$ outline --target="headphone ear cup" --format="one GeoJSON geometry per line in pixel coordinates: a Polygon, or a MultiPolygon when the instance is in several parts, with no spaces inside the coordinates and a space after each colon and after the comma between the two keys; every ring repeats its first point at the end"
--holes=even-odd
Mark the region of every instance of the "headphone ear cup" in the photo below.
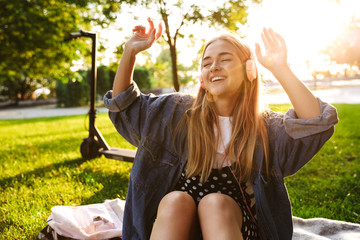
{"type": "Polygon", "coordinates": [[[251,82],[256,79],[257,73],[256,65],[254,60],[251,59],[246,61],[246,72],[248,80],[251,82]]]}
{"type": "Polygon", "coordinates": [[[199,79],[201,88],[205,90],[206,92],[206,88],[202,79],[202,77],[200,74],[199,79]]]}

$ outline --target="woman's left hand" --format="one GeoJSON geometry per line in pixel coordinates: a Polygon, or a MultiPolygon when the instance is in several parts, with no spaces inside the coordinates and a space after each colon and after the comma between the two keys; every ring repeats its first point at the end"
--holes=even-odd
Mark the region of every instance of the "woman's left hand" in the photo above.
{"type": "Polygon", "coordinates": [[[257,42],[255,50],[258,61],[262,65],[270,71],[274,73],[274,71],[281,70],[282,67],[287,67],[287,50],[285,41],[280,34],[276,33],[270,28],[268,29],[264,28],[261,35],[262,39],[265,49],[265,54],[263,55],[260,48],[260,46],[257,42]]]}

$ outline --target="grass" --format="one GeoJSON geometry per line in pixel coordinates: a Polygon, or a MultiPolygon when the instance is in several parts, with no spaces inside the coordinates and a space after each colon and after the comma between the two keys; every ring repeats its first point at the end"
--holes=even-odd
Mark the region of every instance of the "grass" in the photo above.
{"type": "MultiPolygon", "coordinates": [[[[74,205],[98,203],[108,199],[120,198],[125,199],[131,164],[109,159],[103,157],[87,161],[83,160],[79,150],[82,139],[88,135],[86,130],[87,120],[85,116],[61,117],[0,121],[0,191],[0,239],[36,239],[38,233],[46,224],[46,219],[50,215],[52,207],[58,205],[74,205]]],[[[294,215],[302,218],[321,217],[360,223],[360,186],[359,182],[360,172],[360,125],[358,120],[360,116],[360,105],[337,104],[340,122],[336,127],[335,134],[325,145],[312,161],[296,174],[286,179],[294,215]]],[[[99,114],[96,123],[110,146],[129,148],[134,148],[119,136],[112,125],[106,114],[99,114]]],[[[271,108],[280,111],[284,111],[290,106],[286,105],[276,105],[271,108]]]]}

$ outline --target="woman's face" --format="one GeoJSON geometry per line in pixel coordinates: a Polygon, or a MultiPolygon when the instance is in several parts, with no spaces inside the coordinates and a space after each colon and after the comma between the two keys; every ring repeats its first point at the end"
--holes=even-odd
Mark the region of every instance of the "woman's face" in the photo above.
{"type": "Polygon", "coordinates": [[[243,64],[240,59],[236,53],[238,50],[229,41],[217,39],[206,48],[203,56],[201,68],[201,76],[203,81],[206,88],[212,95],[217,97],[217,99],[221,98],[225,98],[236,99],[239,93],[241,84],[244,80],[243,64]]]}

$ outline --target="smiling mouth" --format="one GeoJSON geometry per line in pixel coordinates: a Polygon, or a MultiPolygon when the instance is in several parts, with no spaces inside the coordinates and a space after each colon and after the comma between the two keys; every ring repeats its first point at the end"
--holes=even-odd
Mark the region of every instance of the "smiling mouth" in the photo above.
{"type": "Polygon", "coordinates": [[[212,78],[210,82],[213,82],[220,81],[225,79],[225,77],[215,77],[213,78],[212,78]]]}

